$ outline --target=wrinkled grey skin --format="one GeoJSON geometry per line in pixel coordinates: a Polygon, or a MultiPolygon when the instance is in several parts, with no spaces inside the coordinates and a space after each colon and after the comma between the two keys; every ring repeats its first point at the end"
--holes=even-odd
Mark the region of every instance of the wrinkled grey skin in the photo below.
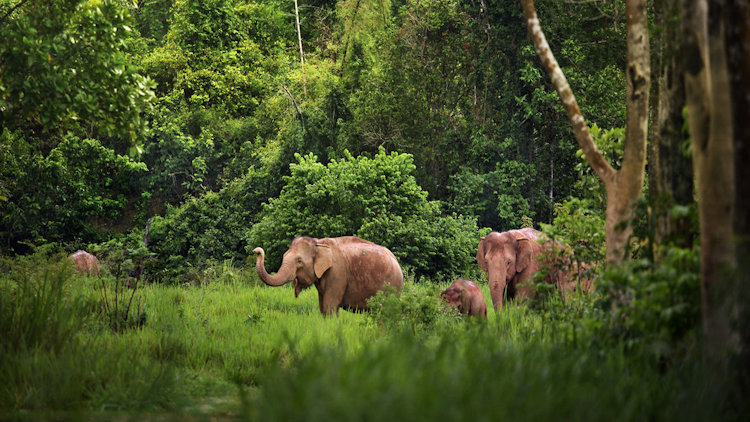
{"type": "Polygon", "coordinates": [[[400,291],[403,286],[403,273],[394,255],[387,248],[353,236],[317,239],[308,237],[299,237],[294,239],[290,247],[284,255],[281,267],[275,275],[269,275],[264,266],[264,250],[258,246],[253,252],[257,254],[256,267],[257,272],[262,281],[271,286],[280,286],[290,282],[294,282],[296,296],[304,289],[314,285],[318,291],[320,312],[325,315],[337,314],[339,308],[356,311],[367,310],[366,300],[387,286],[392,286],[400,291]]]}
{"type": "Polygon", "coordinates": [[[477,253],[477,261],[480,266],[488,275],[492,302],[495,310],[502,310],[504,295],[510,298],[518,297],[523,298],[533,296],[534,290],[526,281],[533,277],[539,270],[538,256],[542,249],[537,240],[540,233],[530,227],[518,230],[512,230],[500,233],[492,232],[480,240],[477,253]]]}

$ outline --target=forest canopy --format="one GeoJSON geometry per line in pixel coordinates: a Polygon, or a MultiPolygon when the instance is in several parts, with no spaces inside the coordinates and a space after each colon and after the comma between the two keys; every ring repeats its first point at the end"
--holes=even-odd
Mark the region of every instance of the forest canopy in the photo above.
{"type": "MultiPolygon", "coordinates": [[[[279,246],[297,235],[368,234],[369,219],[394,230],[396,221],[432,239],[421,246],[431,258],[404,254],[405,264],[423,275],[452,274],[464,265],[447,246],[453,231],[436,228],[461,222],[463,236],[478,237],[481,227],[499,231],[552,221],[555,205],[574,197],[603,203],[601,190],[586,181],[586,172],[552,86],[543,75],[520,20],[523,14],[518,2],[422,1],[312,1],[299,4],[300,32],[295,26],[293,1],[185,0],[15,1],[2,0],[0,104],[3,128],[0,138],[0,247],[4,254],[26,253],[33,246],[56,241],[72,249],[115,239],[140,239],[150,218],[155,217],[154,246],[159,263],[231,259],[240,262],[251,242],[269,242],[270,260],[279,259],[279,246]],[[299,156],[313,155],[322,168],[386,157],[382,151],[399,153],[413,165],[396,177],[410,177],[418,194],[407,213],[378,207],[338,228],[301,223],[322,210],[314,207],[290,210],[286,218],[268,211],[285,201],[303,202],[304,186],[295,187],[299,156]],[[173,239],[186,215],[208,224],[173,239]],[[270,237],[268,218],[287,219],[270,237]],[[160,236],[167,236],[170,245],[159,245],[160,236]],[[232,233],[218,242],[216,232],[232,233]]],[[[618,4],[546,2],[539,6],[560,49],[560,61],[584,108],[603,129],[624,126],[624,21],[618,4]]],[[[390,239],[395,250],[408,247],[391,234],[371,232],[374,240],[390,239]]],[[[353,179],[348,186],[328,186],[330,196],[344,189],[364,196],[353,179]]]]}
{"type": "Polygon", "coordinates": [[[471,414],[487,417],[487,403],[500,397],[507,401],[493,408],[528,417],[577,415],[579,419],[746,420],[750,382],[750,211],[750,2],[743,0],[435,0],[0,0],[0,351],[0,380],[0,416],[85,409],[102,412],[207,409],[206,417],[246,416],[250,419],[339,419],[344,408],[356,419],[424,418],[472,419],[471,414]],[[358,239],[319,239],[353,235],[386,247],[390,252],[358,239]],[[374,390],[384,405],[372,408],[374,390]],[[520,406],[514,391],[527,391],[520,406]],[[310,252],[298,256],[290,244],[310,252]],[[219,415],[217,405],[235,409],[219,415]]]}

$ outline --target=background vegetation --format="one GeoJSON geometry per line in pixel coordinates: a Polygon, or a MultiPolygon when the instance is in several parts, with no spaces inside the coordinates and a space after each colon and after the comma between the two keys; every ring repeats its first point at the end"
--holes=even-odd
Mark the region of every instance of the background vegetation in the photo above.
{"type": "MultiPolygon", "coordinates": [[[[0,418],[223,417],[253,420],[424,419],[742,420],[748,408],[729,380],[703,366],[697,332],[700,320],[699,241],[654,244],[653,224],[657,204],[681,219],[695,219],[694,205],[671,208],[651,198],[642,201],[628,264],[603,269],[605,193],[577,150],[569,124],[529,42],[518,0],[300,0],[300,49],[293,2],[279,0],[0,0],[0,357],[0,418]],[[533,225],[572,248],[574,260],[591,264],[598,285],[596,295],[561,297],[540,287],[539,300],[511,305],[481,321],[465,319],[439,301],[439,291],[459,276],[476,280],[488,298],[486,279],[474,263],[477,241],[485,233],[533,225]],[[261,287],[247,258],[254,247],[264,246],[271,270],[293,238],[299,235],[326,237],[356,235],[391,248],[408,276],[401,296],[386,291],[373,299],[373,313],[321,317],[313,289],[294,300],[290,289],[261,287]],[[94,252],[104,265],[101,278],[76,275],[65,256],[79,248],[94,252]]],[[[601,150],[616,168],[621,160],[625,118],[625,36],[623,1],[537,1],[547,34],[601,150]]],[[[687,228],[684,238],[697,238],[695,226],[687,228]]]]}

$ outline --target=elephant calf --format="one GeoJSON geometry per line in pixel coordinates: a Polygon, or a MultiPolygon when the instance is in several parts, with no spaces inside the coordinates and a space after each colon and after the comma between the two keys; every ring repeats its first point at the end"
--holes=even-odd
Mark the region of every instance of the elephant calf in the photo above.
{"type": "Polygon", "coordinates": [[[75,265],[77,271],[82,274],[98,276],[99,274],[99,262],[97,258],[93,255],[83,250],[79,250],[69,256],[75,265]]]}
{"type": "Polygon", "coordinates": [[[471,281],[463,279],[458,279],[450,286],[441,292],[441,295],[450,306],[457,307],[460,313],[475,316],[480,316],[487,317],[487,307],[480,289],[476,284],[471,281]]]}

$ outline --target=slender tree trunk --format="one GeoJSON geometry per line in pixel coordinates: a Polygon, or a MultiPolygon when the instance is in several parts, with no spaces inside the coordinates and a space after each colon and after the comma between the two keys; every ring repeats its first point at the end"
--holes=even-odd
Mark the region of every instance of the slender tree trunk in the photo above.
{"type": "Polygon", "coordinates": [[[626,1],[627,23],[627,41],[628,45],[626,77],[627,81],[627,122],[625,146],[622,167],[618,170],[613,169],[597,148],[566,79],[553,55],[542,31],[534,6],[533,0],[521,0],[528,30],[540,59],[559,95],[573,128],[574,134],[589,164],[603,183],[607,193],[606,236],[608,264],[619,262],[626,258],[627,242],[632,230],[631,222],[634,210],[634,201],[640,197],[643,185],[645,167],[650,75],[649,41],[646,14],[646,0],[630,0],[626,1]]]}
{"type": "Polygon", "coordinates": [[[296,26],[298,38],[300,57],[301,68],[303,81],[303,89],[306,97],[307,94],[306,91],[306,79],[304,66],[305,60],[303,50],[301,32],[299,14],[298,1],[294,0],[295,12],[296,26]]]}
{"type": "Polygon", "coordinates": [[[649,192],[651,197],[657,200],[655,243],[659,245],[674,242],[683,247],[692,247],[692,237],[690,233],[690,221],[687,217],[671,218],[667,208],[676,205],[688,205],[694,202],[694,191],[692,161],[690,156],[683,152],[687,136],[682,132],[685,123],[682,112],[685,105],[684,72],[683,60],[678,48],[679,44],[680,25],[677,19],[680,15],[679,0],[662,0],[655,3],[655,14],[656,26],[662,31],[657,31],[658,40],[654,43],[658,49],[658,61],[659,77],[654,85],[654,123],[649,152],[649,192]]]}
{"type": "Polygon", "coordinates": [[[736,360],[739,364],[737,368],[737,376],[740,382],[740,396],[745,398],[750,391],[750,207],[750,143],[750,70],[750,7],[747,0],[728,0],[725,15],[727,19],[727,29],[725,33],[730,79],[731,98],[733,111],[735,182],[734,225],[734,238],[736,242],[736,258],[738,265],[735,282],[736,287],[734,296],[736,303],[734,327],[739,333],[739,345],[736,360]]]}
{"type": "Polygon", "coordinates": [[[733,230],[734,172],[733,151],[732,112],[724,36],[725,27],[721,16],[724,0],[711,0],[710,7],[706,0],[682,0],[682,19],[684,55],[686,61],[685,88],[698,198],[701,244],[701,286],[704,351],[707,357],[714,362],[722,361],[729,348],[730,331],[728,310],[725,301],[731,294],[725,282],[729,270],[735,264],[733,230]]]}

